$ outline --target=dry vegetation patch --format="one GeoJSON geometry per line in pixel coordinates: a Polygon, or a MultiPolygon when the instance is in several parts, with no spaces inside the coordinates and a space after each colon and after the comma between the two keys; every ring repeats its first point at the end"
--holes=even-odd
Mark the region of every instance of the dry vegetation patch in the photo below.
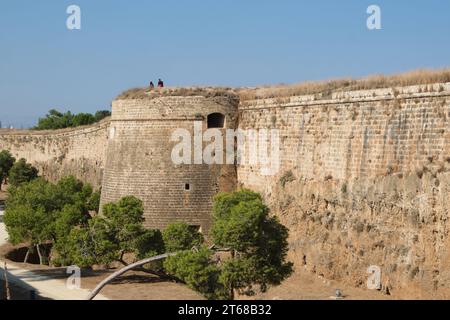
{"type": "Polygon", "coordinates": [[[240,89],[240,95],[243,100],[265,99],[305,95],[322,94],[328,97],[332,92],[345,91],[368,90],[375,89],[397,87],[419,85],[425,85],[450,82],[450,69],[434,70],[423,69],[405,73],[388,76],[382,75],[375,75],[360,79],[354,79],[350,78],[325,81],[313,81],[290,85],[269,86],[251,89],[240,89]]]}
{"type": "Polygon", "coordinates": [[[116,98],[117,100],[138,99],[153,99],[163,97],[174,96],[180,96],[184,97],[193,96],[202,96],[208,98],[224,97],[234,99],[238,98],[237,90],[229,88],[221,87],[203,87],[179,88],[176,87],[172,88],[156,88],[151,90],[148,88],[134,88],[127,90],[122,93],[116,98]]]}

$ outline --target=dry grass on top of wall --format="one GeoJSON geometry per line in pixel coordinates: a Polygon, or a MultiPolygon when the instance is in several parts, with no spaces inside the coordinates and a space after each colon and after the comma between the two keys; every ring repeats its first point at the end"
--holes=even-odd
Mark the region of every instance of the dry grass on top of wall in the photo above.
{"type": "Polygon", "coordinates": [[[138,99],[152,99],[169,96],[203,96],[208,98],[225,97],[235,100],[239,95],[242,100],[248,100],[270,98],[286,97],[315,94],[321,93],[327,95],[337,91],[347,91],[364,90],[426,84],[443,83],[450,82],[450,69],[436,70],[430,70],[424,69],[401,74],[387,76],[381,75],[376,75],[361,79],[340,79],[325,81],[313,81],[290,85],[269,86],[254,88],[235,88],[237,89],[222,87],[200,87],[180,88],[176,87],[156,88],[152,90],[148,88],[135,88],[127,90],[122,93],[116,98],[117,100],[138,99]]]}
{"type": "Polygon", "coordinates": [[[173,96],[180,96],[184,97],[193,96],[202,96],[208,98],[225,97],[231,99],[238,99],[238,94],[237,96],[236,90],[230,88],[210,87],[206,87],[176,88],[178,87],[170,88],[171,87],[163,88],[156,88],[151,90],[147,87],[148,88],[136,88],[130,89],[122,93],[116,98],[117,100],[138,99],[153,99],[162,97],[173,96]]]}
{"type": "Polygon", "coordinates": [[[380,75],[371,76],[361,79],[341,79],[326,81],[321,81],[307,82],[291,85],[270,86],[252,89],[244,89],[240,91],[241,100],[248,100],[274,98],[317,94],[321,93],[326,95],[338,91],[346,91],[365,90],[396,87],[406,86],[421,85],[450,82],[450,69],[434,70],[423,69],[405,73],[388,76],[380,75]]]}

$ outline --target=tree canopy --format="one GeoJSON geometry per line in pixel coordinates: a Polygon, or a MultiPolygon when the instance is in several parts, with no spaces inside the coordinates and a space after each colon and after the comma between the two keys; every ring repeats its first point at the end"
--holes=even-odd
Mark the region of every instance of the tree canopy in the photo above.
{"type": "Polygon", "coordinates": [[[173,252],[192,249],[193,247],[201,245],[204,241],[203,235],[199,232],[187,224],[183,222],[176,222],[169,225],[163,232],[163,238],[167,252],[173,252]]]}
{"type": "Polygon", "coordinates": [[[292,263],[286,261],[288,250],[288,229],[279,222],[278,218],[269,215],[269,208],[264,204],[260,195],[248,190],[242,190],[238,192],[219,194],[215,199],[213,214],[213,226],[211,230],[212,241],[217,245],[227,248],[231,251],[232,259],[223,263],[220,280],[229,291],[237,290],[241,293],[250,295],[254,294],[254,286],[258,286],[262,293],[266,291],[269,285],[278,285],[292,273],[292,263]]]}
{"type": "MultiPolygon", "coordinates": [[[[51,183],[39,178],[17,185],[12,185],[8,190],[9,196],[6,203],[7,203],[4,220],[9,236],[9,240],[14,244],[25,243],[29,246],[30,250],[36,248],[41,256],[39,246],[47,242],[53,242],[56,249],[60,248],[59,241],[66,238],[72,229],[86,224],[90,217],[88,211],[86,204],[92,193],[92,187],[85,185],[73,177],[67,177],[62,179],[56,184],[51,183]]],[[[42,259],[40,263],[45,263],[42,259]]]]}
{"type": "Polygon", "coordinates": [[[13,186],[18,186],[21,184],[32,181],[38,177],[38,170],[30,164],[26,162],[23,158],[18,161],[14,163],[14,164],[9,171],[9,175],[8,179],[10,184],[13,186]]]}
{"type": "Polygon", "coordinates": [[[173,257],[169,257],[164,263],[164,266],[167,272],[174,275],[185,282],[188,287],[200,293],[209,299],[227,299],[229,296],[219,279],[221,272],[220,267],[212,260],[213,252],[203,245],[198,250],[194,251],[190,250],[186,250],[173,257]]]}
{"type": "Polygon", "coordinates": [[[164,265],[168,272],[173,274],[185,282],[190,287],[213,299],[233,298],[236,291],[242,294],[254,295],[256,287],[263,292],[267,290],[270,285],[278,285],[292,273],[292,263],[286,261],[288,249],[288,230],[276,218],[270,216],[268,207],[264,204],[260,195],[248,190],[244,190],[234,193],[222,193],[215,198],[213,214],[213,223],[210,233],[210,240],[214,245],[229,253],[229,257],[221,261],[220,256],[215,256],[214,252],[203,246],[198,250],[186,250],[166,260],[164,265]]]}
{"type": "Polygon", "coordinates": [[[4,183],[8,176],[10,171],[14,164],[16,160],[11,154],[8,150],[4,150],[0,152],[0,190],[3,183],[4,183]]]}
{"type": "Polygon", "coordinates": [[[86,125],[89,125],[98,122],[107,117],[111,115],[111,111],[105,110],[97,111],[94,115],[89,113],[84,113],[72,114],[70,111],[63,113],[52,108],[44,118],[40,118],[37,125],[32,129],[39,130],[50,130],[61,129],[86,125]]]}
{"type": "Polygon", "coordinates": [[[146,230],[143,225],[144,220],[143,215],[143,208],[142,201],[134,197],[125,197],[115,203],[106,204],[103,208],[102,215],[93,216],[83,228],[73,229],[67,237],[62,242],[65,249],[64,261],[67,265],[68,262],[83,266],[91,266],[95,264],[106,265],[112,262],[117,261],[125,265],[128,263],[123,259],[126,254],[134,254],[136,259],[141,259],[164,253],[164,245],[160,230],[146,230]]]}

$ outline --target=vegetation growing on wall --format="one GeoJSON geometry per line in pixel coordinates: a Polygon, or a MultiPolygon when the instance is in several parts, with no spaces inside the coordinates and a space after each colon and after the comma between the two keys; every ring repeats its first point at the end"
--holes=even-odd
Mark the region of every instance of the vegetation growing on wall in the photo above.
{"type": "Polygon", "coordinates": [[[37,125],[32,129],[37,130],[51,130],[68,128],[77,127],[81,126],[88,125],[98,122],[111,115],[111,112],[106,110],[98,111],[94,114],[87,113],[83,113],[73,114],[69,111],[65,113],[60,112],[52,108],[44,118],[40,118],[37,125]]]}

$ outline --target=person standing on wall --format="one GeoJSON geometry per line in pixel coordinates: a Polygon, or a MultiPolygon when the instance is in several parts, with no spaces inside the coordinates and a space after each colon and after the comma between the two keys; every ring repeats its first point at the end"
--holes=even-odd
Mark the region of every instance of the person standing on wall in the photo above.
{"type": "Polygon", "coordinates": [[[160,78],[158,81],[158,88],[164,88],[164,83],[160,78]]]}
{"type": "Polygon", "coordinates": [[[153,82],[154,81],[151,81],[149,86],[151,91],[152,90],[156,87],[155,86],[153,82]]]}

